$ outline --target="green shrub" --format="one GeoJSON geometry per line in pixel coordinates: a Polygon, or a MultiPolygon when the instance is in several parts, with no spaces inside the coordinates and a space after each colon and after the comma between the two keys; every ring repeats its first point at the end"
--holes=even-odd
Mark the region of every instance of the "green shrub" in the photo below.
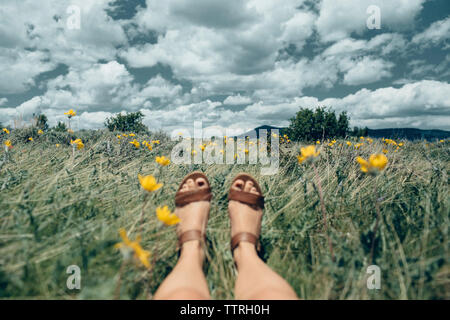
{"type": "Polygon", "coordinates": [[[345,137],[348,132],[349,119],[346,112],[342,112],[337,119],[335,112],[322,107],[320,107],[315,110],[305,109],[303,108],[297,113],[295,117],[291,118],[291,122],[287,131],[290,138],[295,141],[302,140],[321,140],[338,137],[345,137]]]}
{"type": "Polygon", "coordinates": [[[149,132],[147,128],[142,122],[144,115],[139,111],[137,112],[127,113],[124,115],[120,113],[116,114],[116,115],[109,118],[105,120],[105,125],[111,132],[116,131],[129,132],[144,133],[149,132]]]}

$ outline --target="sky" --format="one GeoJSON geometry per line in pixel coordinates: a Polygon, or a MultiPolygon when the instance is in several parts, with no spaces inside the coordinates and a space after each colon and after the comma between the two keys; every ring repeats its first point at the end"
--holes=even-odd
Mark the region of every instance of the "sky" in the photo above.
{"type": "Polygon", "coordinates": [[[231,130],[238,134],[262,125],[286,126],[300,108],[330,107],[338,113],[346,111],[350,117],[352,126],[367,126],[371,128],[393,128],[408,127],[450,130],[450,0],[226,0],[95,0],[0,0],[0,122],[4,125],[26,123],[34,114],[45,113],[51,126],[66,119],[63,113],[72,108],[78,113],[71,123],[75,129],[102,128],[105,119],[119,112],[134,112],[140,110],[145,116],[144,123],[152,130],[172,131],[181,128],[192,129],[195,121],[202,121],[203,127],[214,126],[231,130]]]}

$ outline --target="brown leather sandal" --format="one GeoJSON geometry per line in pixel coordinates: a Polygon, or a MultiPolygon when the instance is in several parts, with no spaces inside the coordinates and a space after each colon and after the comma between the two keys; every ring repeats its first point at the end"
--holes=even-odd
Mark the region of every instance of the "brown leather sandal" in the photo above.
{"type": "MultiPolygon", "coordinates": [[[[251,176],[244,173],[240,173],[233,179],[232,186],[238,178],[243,181],[245,186],[246,181],[252,181],[254,186],[260,195],[255,194],[243,191],[239,191],[235,190],[230,187],[228,198],[230,200],[238,201],[245,204],[249,205],[253,208],[257,208],[264,209],[264,196],[262,196],[262,192],[260,187],[256,180],[251,176]]],[[[231,240],[231,246],[232,254],[238,246],[241,241],[249,242],[255,245],[257,252],[260,253],[261,247],[258,237],[252,233],[246,232],[240,232],[233,236],[231,240]]]]}
{"type": "MultiPolygon", "coordinates": [[[[200,201],[211,201],[212,195],[210,185],[208,180],[206,176],[201,172],[197,171],[189,174],[184,178],[179,187],[175,196],[175,203],[176,207],[182,207],[190,203],[200,201]],[[181,192],[180,191],[182,187],[187,180],[190,179],[194,180],[194,183],[200,177],[205,179],[208,187],[206,188],[189,191],[181,192]]],[[[177,252],[181,250],[182,244],[188,241],[198,240],[202,243],[205,243],[206,237],[204,230],[187,230],[178,236],[177,252]]]]}

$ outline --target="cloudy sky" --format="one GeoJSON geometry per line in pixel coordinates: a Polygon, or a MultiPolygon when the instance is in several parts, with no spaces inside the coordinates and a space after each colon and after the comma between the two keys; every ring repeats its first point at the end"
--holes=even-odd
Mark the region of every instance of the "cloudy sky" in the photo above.
{"type": "Polygon", "coordinates": [[[242,132],[263,124],[286,126],[299,107],[331,106],[338,112],[346,109],[354,125],[376,128],[405,127],[450,129],[450,2],[446,0],[221,0],[39,0],[0,0],[0,123],[11,124],[18,118],[29,119],[33,113],[46,113],[51,125],[64,118],[63,113],[72,107],[78,113],[74,125],[78,128],[101,128],[105,118],[117,112],[142,110],[149,129],[192,128],[194,120],[202,120],[204,126],[216,125],[242,132]],[[371,18],[373,4],[380,9],[381,29],[369,29],[366,23],[375,21],[371,18]],[[80,12],[78,29],[77,8],[80,12]]]}

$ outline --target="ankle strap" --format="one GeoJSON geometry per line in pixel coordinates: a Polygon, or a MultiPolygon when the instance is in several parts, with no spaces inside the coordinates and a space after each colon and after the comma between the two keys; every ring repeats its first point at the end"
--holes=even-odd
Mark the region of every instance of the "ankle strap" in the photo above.
{"type": "Polygon", "coordinates": [[[179,237],[177,247],[177,251],[180,250],[181,250],[182,246],[185,242],[196,240],[205,242],[206,238],[206,235],[202,235],[201,231],[197,230],[190,230],[183,232],[179,237]]]}
{"type": "Polygon", "coordinates": [[[256,247],[257,252],[259,252],[261,248],[260,241],[259,243],[258,237],[251,233],[245,232],[241,232],[232,237],[231,242],[231,247],[232,253],[238,247],[239,243],[243,241],[251,243],[256,247]]]}

